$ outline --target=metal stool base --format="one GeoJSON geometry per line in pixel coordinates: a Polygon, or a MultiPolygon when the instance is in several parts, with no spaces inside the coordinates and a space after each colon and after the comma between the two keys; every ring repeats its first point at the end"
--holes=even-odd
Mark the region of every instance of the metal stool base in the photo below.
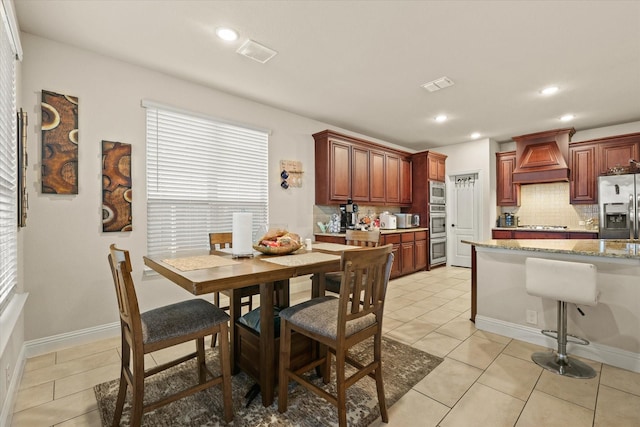
{"type": "Polygon", "coordinates": [[[596,377],[596,371],[590,366],[583,362],[572,357],[566,356],[562,357],[554,352],[535,352],[531,357],[534,362],[545,369],[554,373],[572,378],[585,379],[596,377]]]}

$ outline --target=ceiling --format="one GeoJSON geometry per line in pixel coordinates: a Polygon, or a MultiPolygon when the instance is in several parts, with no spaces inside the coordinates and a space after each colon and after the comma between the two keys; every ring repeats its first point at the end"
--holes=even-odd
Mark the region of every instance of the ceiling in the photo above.
{"type": "Polygon", "coordinates": [[[513,136],[571,126],[581,130],[640,120],[640,1],[212,1],[102,1],[14,0],[20,28],[25,32],[83,48],[372,137],[417,150],[469,141],[472,131],[499,141],[508,141],[513,136]],[[264,65],[234,52],[248,38],[279,52],[264,65]],[[219,40],[214,33],[216,26],[232,26],[241,34],[238,41],[230,43],[219,40]],[[436,92],[428,92],[420,85],[446,75],[455,85],[436,92]],[[547,98],[538,92],[547,85],[558,85],[560,92],[547,98]],[[577,116],[571,123],[560,122],[559,117],[569,112],[577,116]],[[445,113],[450,120],[436,124],[434,116],[445,113]]]}

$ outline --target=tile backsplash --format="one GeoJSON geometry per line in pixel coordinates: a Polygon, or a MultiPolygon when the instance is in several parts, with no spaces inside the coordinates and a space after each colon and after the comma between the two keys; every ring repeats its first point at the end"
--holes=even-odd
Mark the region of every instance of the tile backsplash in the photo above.
{"type": "Polygon", "coordinates": [[[530,184],[521,186],[521,207],[502,207],[500,213],[512,213],[519,217],[520,225],[563,225],[573,229],[589,229],[589,220],[593,220],[597,229],[598,213],[598,205],[570,205],[569,200],[569,182],[558,182],[560,183],[530,184]]]}

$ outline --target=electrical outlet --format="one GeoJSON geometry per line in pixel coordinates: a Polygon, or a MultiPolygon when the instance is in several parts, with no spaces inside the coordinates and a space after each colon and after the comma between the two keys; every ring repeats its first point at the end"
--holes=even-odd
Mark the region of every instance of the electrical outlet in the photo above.
{"type": "Polygon", "coordinates": [[[534,310],[526,310],[526,321],[527,323],[537,325],[537,312],[534,310]]]}

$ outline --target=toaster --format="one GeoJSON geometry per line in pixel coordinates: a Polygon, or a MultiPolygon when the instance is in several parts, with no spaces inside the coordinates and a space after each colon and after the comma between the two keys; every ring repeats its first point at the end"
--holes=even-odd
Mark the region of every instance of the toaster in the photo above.
{"type": "Polygon", "coordinates": [[[380,214],[380,228],[383,229],[396,229],[397,227],[397,220],[396,216],[387,212],[380,214]]]}

